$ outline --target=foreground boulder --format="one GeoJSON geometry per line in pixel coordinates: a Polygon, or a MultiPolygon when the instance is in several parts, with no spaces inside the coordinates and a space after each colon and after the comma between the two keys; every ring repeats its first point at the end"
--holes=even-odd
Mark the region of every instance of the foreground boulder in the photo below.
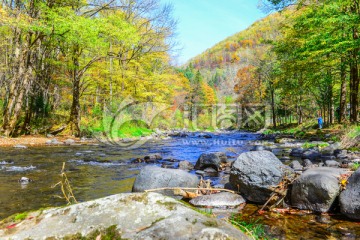
{"type": "Polygon", "coordinates": [[[280,160],[271,152],[267,151],[255,151],[251,152],[242,153],[233,164],[231,169],[230,184],[240,191],[242,196],[251,201],[254,202],[263,204],[268,200],[272,192],[272,188],[277,186],[282,180],[285,175],[293,172],[293,170],[282,164],[280,160]]]}
{"type": "Polygon", "coordinates": [[[208,207],[229,208],[234,208],[240,205],[245,203],[245,199],[242,196],[228,192],[223,192],[215,194],[201,196],[191,199],[189,202],[195,206],[202,207],[208,207]]]}
{"type": "Polygon", "coordinates": [[[324,167],[318,167],[309,169],[302,174],[294,183],[292,189],[291,196],[291,200],[292,206],[301,209],[305,209],[314,211],[319,212],[328,212],[336,199],[340,192],[340,183],[339,179],[341,174],[345,173],[345,170],[336,168],[324,167]]]}
{"type": "Polygon", "coordinates": [[[21,239],[82,239],[83,237],[89,239],[249,239],[246,235],[239,230],[224,221],[206,216],[189,208],[174,199],[155,193],[135,193],[131,194],[119,194],[96,200],[60,208],[56,208],[30,213],[28,215],[27,219],[17,223],[4,221],[0,223],[0,239],[10,239],[14,240],[21,239]]]}
{"type": "Polygon", "coordinates": [[[340,209],[342,213],[348,217],[356,220],[360,220],[360,169],[359,169],[348,179],[348,183],[345,190],[340,194],[340,209]]]}
{"type": "Polygon", "coordinates": [[[221,161],[219,153],[204,153],[202,154],[201,154],[197,161],[195,165],[195,169],[202,170],[206,168],[210,167],[218,171],[220,170],[221,166],[221,161]]]}
{"type": "MultiPolygon", "coordinates": [[[[174,187],[182,187],[195,188],[199,185],[199,180],[197,176],[189,173],[185,171],[178,169],[169,169],[161,168],[154,166],[146,166],[141,170],[134,183],[132,191],[135,192],[142,192],[146,190],[159,188],[174,187]]],[[[173,190],[163,190],[158,192],[169,196],[173,196],[173,190]]]]}

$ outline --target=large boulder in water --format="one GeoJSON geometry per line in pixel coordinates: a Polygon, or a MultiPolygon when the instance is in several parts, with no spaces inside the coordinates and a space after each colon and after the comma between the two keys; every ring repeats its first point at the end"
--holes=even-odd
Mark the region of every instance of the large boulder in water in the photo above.
{"type": "Polygon", "coordinates": [[[292,189],[291,196],[291,200],[292,206],[301,209],[305,209],[314,211],[319,212],[328,212],[333,204],[335,200],[340,193],[340,186],[339,179],[341,174],[345,173],[345,170],[336,168],[324,167],[318,167],[309,169],[302,174],[294,183],[292,189]]]}
{"type": "Polygon", "coordinates": [[[340,194],[340,209],[342,213],[348,217],[356,220],[360,220],[360,169],[358,169],[358,170],[354,172],[350,178],[348,179],[348,183],[345,190],[340,194]]]}
{"type": "Polygon", "coordinates": [[[5,222],[0,222],[0,239],[11,239],[15,240],[30,239],[152,239],[156,240],[165,239],[175,239],[179,240],[192,239],[249,239],[243,232],[226,222],[197,212],[176,200],[156,193],[131,193],[129,194],[119,194],[100,199],[59,208],[54,208],[28,213],[25,220],[5,222]]]}
{"type": "Polygon", "coordinates": [[[245,198],[253,202],[264,204],[268,200],[272,192],[272,188],[277,186],[282,180],[285,175],[293,172],[293,170],[281,163],[281,162],[272,152],[266,151],[254,151],[250,152],[242,153],[233,164],[231,170],[230,181],[231,185],[238,189],[245,198]]]}
{"type": "MultiPolygon", "coordinates": [[[[159,188],[174,187],[182,187],[195,188],[199,185],[199,180],[197,176],[189,173],[183,170],[177,169],[167,169],[154,166],[146,166],[141,170],[134,183],[132,190],[134,192],[142,192],[146,190],[159,188]]],[[[173,192],[174,191],[170,190],[157,191],[169,196],[173,196],[173,192]]]]}
{"type": "Polygon", "coordinates": [[[209,167],[213,168],[218,171],[221,167],[221,159],[219,153],[204,153],[202,154],[201,154],[196,163],[194,168],[200,170],[201,170],[205,169],[209,167]]]}

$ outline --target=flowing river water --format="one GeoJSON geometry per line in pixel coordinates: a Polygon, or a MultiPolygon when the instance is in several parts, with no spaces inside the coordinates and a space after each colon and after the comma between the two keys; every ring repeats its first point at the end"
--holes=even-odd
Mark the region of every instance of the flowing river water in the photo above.
{"type": "MultiPolygon", "coordinates": [[[[66,162],[66,173],[74,190],[74,194],[79,202],[95,199],[118,193],[131,192],[132,186],[136,176],[145,163],[133,163],[132,160],[143,157],[152,153],[160,153],[164,160],[157,164],[173,164],[176,168],[177,162],[172,160],[187,160],[194,164],[201,153],[223,151],[230,157],[236,158],[235,152],[239,153],[250,150],[251,144],[258,139],[258,135],[244,132],[212,134],[212,138],[207,139],[199,138],[197,133],[185,138],[173,138],[166,140],[150,140],[137,149],[126,150],[118,146],[103,145],[57,146],[30,147],[26,149],[0,148],[0,220],[13,214],[45,207],[65,205],[65,200],[58,197],[62,195],[59,187],[51,187],[61,180],[60,175],[63,162],[66,162]],[[21,184],[18,180],[22,177],[27,177],[34,180],[27,184],[21,184]]],[[[285,239],[360,239],[360,223],[350,221],[337,214],[318,215],[299,212],[295,214],[265,213],[259,216],[256,212],[261,206],[249,204],[239,213],[246,221],[256,221],[263,224],[270,238],[285,239]]],[[[214,184],[223,183],[221,178],[212,178],[214,184]]]]}

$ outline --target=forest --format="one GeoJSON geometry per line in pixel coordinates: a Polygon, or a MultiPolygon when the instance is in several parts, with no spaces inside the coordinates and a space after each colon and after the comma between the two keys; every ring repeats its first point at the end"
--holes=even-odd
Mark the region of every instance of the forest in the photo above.
{"type": "MultiPolygon", "coordinates": [[[[360,3],[355,0],[325,0],[317,1],[263,0],[261,7],[270,14],[244,31],[229,37],[188,62],[183,66],[173,66],[172,59],[177,47],[175,32],[177,23],[172,14],[172,5],[164,5],[158,0],[137,0],[83,1],[34,0],[26,1],[3,0],[0,6],[0,69],[1,133],[5,136],[17,136],[25,134],[51,134],[66,133],[78,136],[87,135],[103,129],[104,111],[115,111],[122,101],[130,97],[138,102],[164,103],[174,106],[149,126],[149,124],[129,123],[140,128],[183,128],[184,118],[193,119],[196,105],[200,124],[205,129],[211,130],[204,124],[208,120],[209,106],[219,103],[252,104],[262,104],[268,106],[273,126],[294,122],[300,124],[304,121],[322,115],[327,125],[346,122],[357,123],[359,114],[359,33],[360,3]],[[186,105],[190,110],[190,115],[184,116],[186,105]],[[164,121],[170,118],[176,123],[164,121]]],[[[145,112],[153,111],[151,105],[145,112]]]]}
{"type": "Polygon", "coordinates": [[[292,1],[270,0],[263,1],[261,6],[264,10],[272,13],[264,19],[260,20],[244,31],[228,38],[191,60],[190,64],[199,70],[206,80],[214,86],[220,96],[226,96],[234,102],[242,104],[249,104],[260,103],[269,106],[273,125],[295,122],[300,124],[309,119],[315,120],[321,114],[328,126],[334,123],[358,123],[359,113],[359,29],[360,5],[359,1],[352,0],[292,1]]]}
{"type": "Polygon", "coordinates": [[[172,10],[170,5],[162,6],[158,0],[128,1],[59,1],[55,0],[45,1],[18,1],[8,0],[0,4],[0,29],[1,33],[0,64],[2,119],[2,131],[5,136],[16,136],[20,134],[48,133],[54,131],[68,130],[68,132],[78,135],[90,125],[94,125],[103,109],[117,104],[129,94],[138,100],[157,101],[172,101],[174,95],[181,92],[188,82],[170,66],[169,52],[173,47],[172,35],[176,24],[171,15],[172,10]]]}

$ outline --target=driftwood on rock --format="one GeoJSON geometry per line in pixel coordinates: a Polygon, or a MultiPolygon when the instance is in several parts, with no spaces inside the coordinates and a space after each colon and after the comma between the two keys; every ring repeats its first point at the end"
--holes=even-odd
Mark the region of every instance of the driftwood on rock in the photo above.
{"type": "Polygon", "coordinates": [[[174,191],[174,195],[181,196],[182,196],[185,198],[193,198],[204,195],[206,194],[202,194],[199,192],[204,191],[214,193],[222,192],[223,191],[233,193],[235,194],[236,192],[231,190],[218,188],[190,188],[172,187],[165,187],[163,188],[150,189],[144,191],[146,192],[155,192],[165,190],[172,190],[174,191]],[[196,192],[188,192],[192,190],[196,192]]]}
{"type": "Polygon", "coordinates": [[[280,183],[276,187],[272,187],[271,190],[273,191],[269,198],[258,212],[262,212],[269,204],[273,204],[269,207],[270,210],[276,207],[280,204],[283,203],[284,200],[287,195],[290,185],[292,185],[295,180],[301,175],[297,173],[293,173],[293,174],[286,175],[280,183]]]}

